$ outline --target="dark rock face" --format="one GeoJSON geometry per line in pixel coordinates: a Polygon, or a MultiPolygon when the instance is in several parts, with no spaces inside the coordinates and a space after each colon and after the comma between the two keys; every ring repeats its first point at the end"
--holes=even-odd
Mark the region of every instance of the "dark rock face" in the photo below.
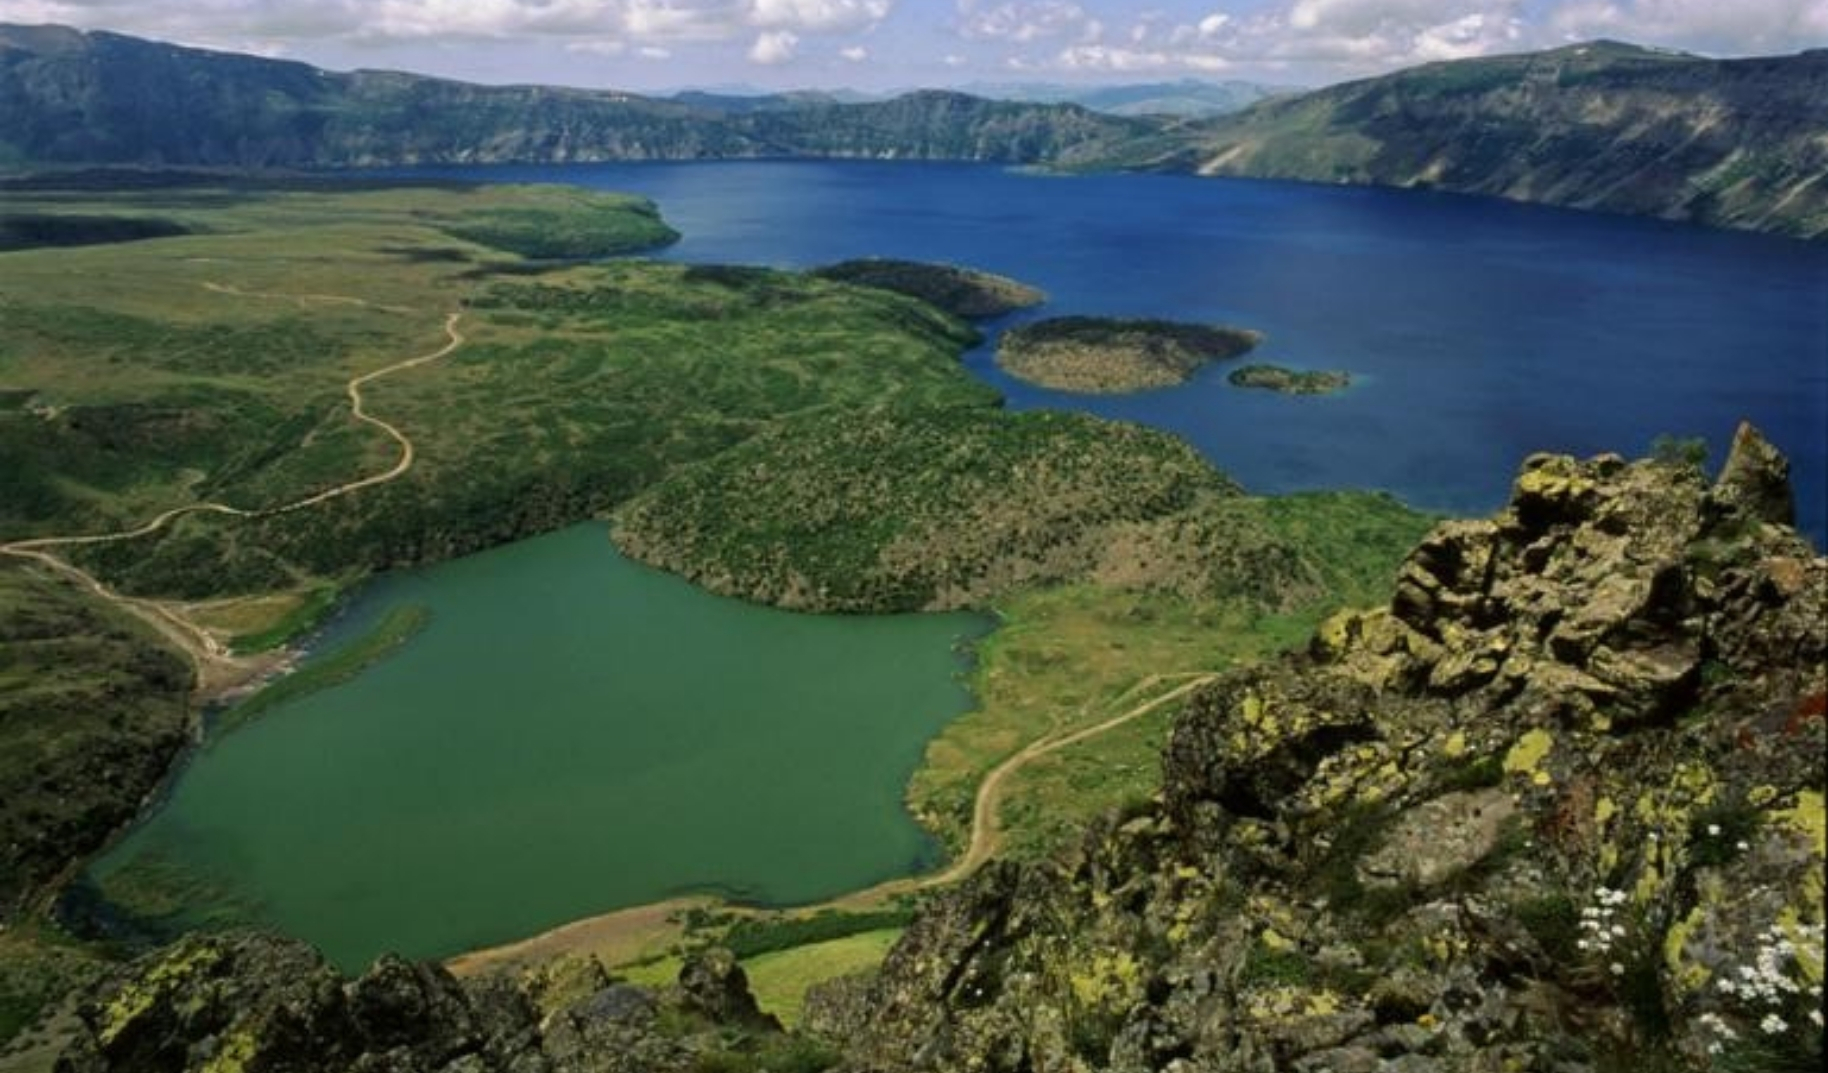
{"type": "Polygon", "coordinates": [[[1536,456],[1524,464],[1509,507],[1491,520],[1444,523],[1408,559],[1389,608],[1336,616],[1301,654],[1225,676],[1191,701],[1166,748],[1161,802],[1092,832],[1076,855],[1048,866],[988,868],[916,922],[861,1001],[854,982],[813,995],[807,1023],[847,1044],[851,1069],[1388,1070],[1696,1068],[1754,1047],[1806,1065],[1818,1061],[1822,898],[1823,689],[1828,683],[1828,562],[1780,524],[1784,462],[1748,429],[1718,484],[1671,463],[1536,456]],[[1770,996],[1740,988],[1748,971],[1785,980],[1770,996]]]}
{"type": "Polygon", "coordinates": [[[740,970],[725,950],[687,960],[680,988],[653,992],[610,982],[596,969],[596,985],[544,1012],[522,985],[499,977],[460,982],[440,967],[385,957],[354,981],[346,981],[303,944],[257,935],[189,938],[144,960],[94,995],[81,1012],[86,1033],[58,1062],[59,1073],[341,1073],[640,1073],[689,1070],[729,1058],[729,1039],[745,1047],[779,1035],[778,1025],[757,1011],[740,970]],[[706,1007],[710,996],[736,1019],[720,1022],[706,1007]]]}

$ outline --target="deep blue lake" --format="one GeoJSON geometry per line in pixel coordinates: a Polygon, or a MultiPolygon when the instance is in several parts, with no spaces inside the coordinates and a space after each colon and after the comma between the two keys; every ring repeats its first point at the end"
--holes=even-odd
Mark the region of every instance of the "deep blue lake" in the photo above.
{"type": "Polygon", "coordinates": [[[1083,397],[1036,389],[1000,375],[986,347],[966,360],[1018,408],[1074,408],[1178,432],[1250,488],[1262,492],[1335,487],[1383,488],[1424,509],[1483,515],[1502,505],[1519,462],[1532,451],[1643,454],[1658,434],[1705,438],[1718,465],[1738,420],[1751,419],[1793,460],[1802,523],[1820,547],[1828,530],[1828,245],[1440,194],[1270,182],[1121,174],[1061,177],[984,166],[880,163],[741,162],[441,169],[413,172],[493,181],[556,182],[646,194],[686,236],[664,258],[802,267],[868,255],[964,263],[1014,276],[1049,291],[1050,304],[1014,319],[1081,313],[1219,321],[1262,330],[1269,338],[1249,360],[1352,372],[1359,382],[1343,395],[1306,399],[1231,387],[1221,366],[1181,387],[1120,397],[1083,397]]]}

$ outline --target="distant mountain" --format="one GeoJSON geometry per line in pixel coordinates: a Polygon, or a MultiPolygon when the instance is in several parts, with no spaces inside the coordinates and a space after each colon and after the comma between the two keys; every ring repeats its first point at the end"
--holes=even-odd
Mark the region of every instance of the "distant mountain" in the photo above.
{"type": "MultiPolygon", "coordinates": [[[[934,159],[1157,170],[1437,189],[1812,237],[1828,236],[1828,49],[1784,57],[1717,60],[1602,41],[1536,53],[1434,64],[1298,95],[1267,98],[1236,114],[1213,118],[1104,115],[1093,107],[1166,113],[1170,97],[1217,93],[1230,84],[1183,82],[1108,88],[1079,94],[1086,103],[992,100],[956,92],[920,91],[885,100],[812,92],[758,96],[699,90],[662,100],[626,93],[529,86],[483,86],[392,72],[331,73],[300,63],[196,50],[101,32],[0,25],[0,167],[110,165],[260,168],[774,157],[934,159]]],[[[1071,87],[1004,87],[1042,97],[1071,87]]]]}
{"type": "Polygon", "coordinates": [[[816,90],[773,92],[762,90],[683,90],[664,99],[698,108],[727,113],[786,110],[805,105],[854,104],[877,103],[890,99],[898,94],[877,95],[851,90],[820,91],[816,90]]]}
{"type": "Polygon", "coordinates": [[[1719,60],[1598,41],[1539,53],[1433,64],[1257,105],[1244,113],[1187,128],[1185,141],[1155,144],[1153,161],[1142,151],[1124,162],[1207,174],[1420,187],[1814,237],[1828,235],[1828,49],[1784,57],[1719,60]]]}
{"type": "Polygon", "coordinates": [[[921,92],[882,102],[850,104],[816,96],[784,97],[765,107],[735,108],[722,98],[670,101],[629,94],[527,86],[484,86],[391,72],[331,73],[300,63],[192,49],[103,32],[0,25],[0,165],[115,164],[158,166],[295,167],[807,156],[975,160],[1020,163],[1058,161],[1093,152],[1105,153],[1151,129],[1145,122],[1098,115],[1077,106],[993,102],[953,93],[921,92]]]}
{"type": "Polygon", "coordinates": [[[1219,82],[1192,79],[1167,82],[1095,86],[1048,83],[975,83],[961,88],[965,92],[990,99],[1045,103],[1073,103],[1101,113],[1125,116],[1162,115],[1184,117],[1208,117],[1235,113],[1266,99],[1302,92],[1297,88],[1234,80],[1219,82]]]}

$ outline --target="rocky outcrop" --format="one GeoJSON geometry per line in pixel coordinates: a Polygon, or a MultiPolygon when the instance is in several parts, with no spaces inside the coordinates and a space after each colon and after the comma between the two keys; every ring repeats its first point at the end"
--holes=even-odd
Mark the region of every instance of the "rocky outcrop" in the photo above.
{"type": "Polygon", "coordinates": [[[1388,1070],[1710,1068],[1717,1062],[1820,1062],[1825,687],[1828,683],[1828,564],[1778,518],[1782,460],[1746,428],[1719,483],[1672,463],[1538,456],[1525,463],[1507,509],[1489,520],[1444,523],[1407,560],[1390,607],[1335,617],[1302,654],[1225,676],[1198,695],[1173,729],[1159,802],[1111,818],[1073,855],[1044,866],[989,868],[917,920],[875,980],[817,993],[807,1021],[847,1044],[850,1069],[1388,1070]]]}
{"type": "Polygon", "coordinates": [[[356,980],[345,980],[303,944],[257,935],[189,938],[143,961],[96,993],[81,1011],[82,1034],[58,1062],[60,1073],[206,1073],[306,1070],[317,1073],[625,1073],[744,1068],[744,1061],[785,1054],[792,1045],[771,1019],[760,1015],[732,958],[718,949],[686,960],[678,987],[651,991],[613,982],[593,963],[594,974],[572,973],[564,987],[543,976],[523,983],[496,977],[460,982],[439,966],[385,957],[356,980]]]}

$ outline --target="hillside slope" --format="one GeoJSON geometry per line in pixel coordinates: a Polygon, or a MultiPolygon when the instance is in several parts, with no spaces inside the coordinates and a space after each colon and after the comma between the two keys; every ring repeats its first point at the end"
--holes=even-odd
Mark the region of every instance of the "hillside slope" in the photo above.
{"type": "Polygon", "coordinates": [[[111,33],[0,25],[0,163],[243,167],[309,167],[812,156],[1041,162],[1091,147],[1107,147],[1152,129],[1148,123],[1095,114],[1077,106],[994,102],[952,93],[922,92],[882,102],[840,104],[812,97],[771,109],[740,112],[618,93],[531,86],[484,86],[391,72],[333,73],[299,63],[180,47],[111,33]]]}
{"type": "Polygon", "coordinates": [[[1538,53],[1433,64],[1269,102],[1190,131],[1188,143],[1165,151],[1153,166],[1203,174],[1419,187],[1813,237],[1828,233],[1828,49],[1781,57],[1715,60],[1600,41],[1538,53]]]}
{"type": "Polygon", "coordinates": [[[875,976],[843,979],[813,989],[799,1033],[783,1037],[756,1009],[727,953],[687,959],[676,986],[651,993],[611,981],[594,965],[458,983],[439,969],[384,959],[357,981],[343,982],[306,949],[266,938],[191,938],[150,957],[95,993],[59,1067],[90,1073],[146,1069],[655,1070],[1403,1070],[1419,1073],[1488,1069],[1587,1071],[1820,1068],[1822,1049],[1823,700],[1828,563],[1787,527],[1783,460],[1748,428],[1715,484],[1683,464],[1542,456],[1527,460],[1509,507],[1491,520],[1444,523],[1411,554],[1389,607],[1335,617],[1304,653],[1222,675],[1194,696],[1165,751],[1162,794],[1092,828],[1077,854],[1035,865],[993,864],[927,905],[875,976]]]}

